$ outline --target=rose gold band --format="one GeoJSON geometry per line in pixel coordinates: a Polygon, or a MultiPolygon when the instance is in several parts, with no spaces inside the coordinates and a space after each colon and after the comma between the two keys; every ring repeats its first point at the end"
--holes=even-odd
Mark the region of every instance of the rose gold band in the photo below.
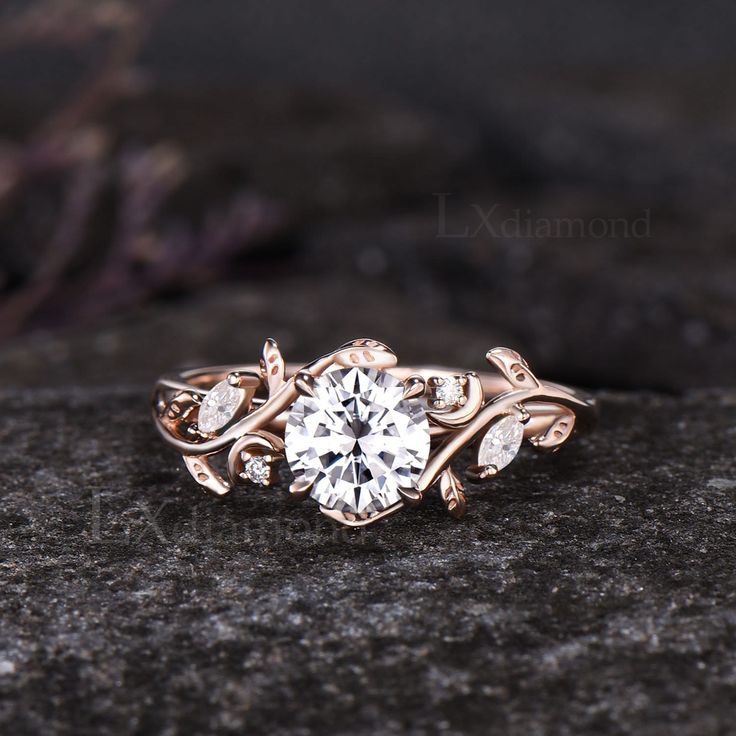
{"type": "MultiPolygon", "coordinates": [[[[260,367],[255,364],[241,365],[213,366],[189,370],[174,374],[166,374],[159,379],[156,390],[161,392],[172,391],[188,391],[203,396],[216,384],[225,379],[232,373],[247,373],[258,374],[260,367]]],[[[544,385],[559,392],[559,400],[576,410],[579,430],[591,426],[595,418],[595,402],[591,397],[576,389],[548,382],[544,385]]],[[[447,377],[464,374],[463,370],[437,366],[412,367],[406,366],[398,366],[387,371],[403,381],[416,374],[427,380],[433,377],[447,377]]],[[[509,381],[502,376],[485,372],[476,372],[482,387],[484,401],[491,400],[510,389],[509,381]]],[[[532,416],[525,429],[525,436],[533,436],[543,421],[541,408],[527,405],[532,416]]],[[[284,411],[272,420],[265,428],[274,431],[283,431],[288,412],[284,411]]],[[[301,369],[303,365],[288,362],[285,366],[285,378],[291,378],[301,369]]],[[[441,436],[448,432],[447,427],[433,426],[431,430],[433,436],[441,436]]],[[[265,400],[254,397],[253,404],[255,408],[265,400]]],[[[178,449],[193,449],[180,444],[169,442],[178,449]]],[[[164,432],[164,439],[171,440],[170,435],[164,432]]]]}
{"type": "MultiPolygon", "coordinates": [[[[384,345],[374,340],[356,340],[304,366],[284,363],[275,341],[267,340],[260,364],[208,367],[160,377],[154,392],[154,421],[165,441],[183,455],[187,467],[198,484],[219,496],[230,492],[242,477],[242,457],[268,456],[273,464],[283,459],[284,431],[290,408],[299,395],[310,391],[310,382],[336,367],[374,368],[389,373],[403,383],[405,396],[427,398],[432,451],[415,488],[401,490],[404,505],[417,504],[437,480],[448,511],[459,517],[466,508],[462,485],[451,466],[462,450],[477,441],[500,417],[513,416],[523,424],[523,437],[539,450],[555,451],[577,431],[592,427],[596,412],[594,399],[574,389],[538,380],[518,353],[502,347],[489,351],[485,357],[498,373],[476,373],[437,367],[398,367],[396,356],[384,345]],[[215,431],[203,432],[197,422],[202,400],[214,386],[227,381],[241,392],[242,399],[231,422],[215,431]],[[441,407],[433,388],[449,380],[461,381],[464,393],[456,405],[441,407]],[[228,464],[227,476],[217,471],[211,461],[227,452],[228,464]]],[[[465,474],[473,480],[495,475],[494,465],[469,467],[465,474]]],[[[368,523],[385,514],[363,519],[321,509],[343,523],[354,525],[368,523]]],[[[291,486],[292,496],[305,497],[310,489],[291,486]]]]}

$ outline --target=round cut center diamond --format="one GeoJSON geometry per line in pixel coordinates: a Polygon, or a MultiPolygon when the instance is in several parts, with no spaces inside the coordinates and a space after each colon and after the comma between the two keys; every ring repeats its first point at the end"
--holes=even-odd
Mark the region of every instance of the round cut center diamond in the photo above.
{"type": "Polygon", "coordinates": [[[403,399],[404,386],[400,381],[386,372],[362,368],[331,370],[314,380],[314,396],[300,396],[291,408],[285,431],[285,455],[295,476],[312,484],[311,496],[325,508],[346,512],[374,514],[400,501],[399,489],[414,487],[427,462],[430,446],[429,424],[420,399],[403,399]]]}

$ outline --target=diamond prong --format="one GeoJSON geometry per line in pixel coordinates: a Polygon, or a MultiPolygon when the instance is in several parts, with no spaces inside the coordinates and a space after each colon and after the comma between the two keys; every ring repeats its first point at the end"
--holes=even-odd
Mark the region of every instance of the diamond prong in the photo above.
{"type": "Polygon", "coordinates": [[[313,483],[305,480],[294,480],[289,487],[289,492],[292,498],[300,501],[305,499],[310,493],[313,483]]]}
{"type": "Polygon", "coordinates": [[[403,399],[409,399],[418,397],[423,395],[426,389],[426,381],[421,375],[412,375],[407,378],[404,383],[404,388],[403,399]]]}
{"type": "Polygon", "coordinates": [[[251,372],[233,371],[228,374],[225,380],[231,387],[255,391],[258,387],[260,383],[260,379],[257,374],[251,372]]]}
{"type": "Polygon", "coordinates": [[[423,499],[423,494],[418,490],[411,488],[399,488],[398,491],[402,499],[407,506],[417,506],[423,499]]]}
{"type": "Polygon", "coordinates": [[[296,375],[294,381],[297,391],[302,395],[314,397],[314,376],[305,370],[301,370],[296,375]]]}
{"type": "Polygon", "coordinates": [[[499,472],[499,468],[494,464],[488,464],[481,473],[481,476],[483,479],[495,476],[499,472]]]}
{"type": "Polygon", "coordinates": [[[531,415],[527,409],[521,404],[516,404],[513,408],[513,413],[516,419],[523,424],[528,423],[531,418],[531,415]]]}
{"type": "Polygon", "coordinates": [[[495,476],[499,471],[495,465],[491,464],[487,465],[472,465],[467,468],[465,473],[468,480],[475,482],[479,482],[495,476]]]}
{"type": "Polygon", "coordinates": [[[481,473],[484,469],[485,466],[477,465],[472,465],[466,468],[465,475],[468,480],[473,482],[477,482],[481,480],[481,473]]]}

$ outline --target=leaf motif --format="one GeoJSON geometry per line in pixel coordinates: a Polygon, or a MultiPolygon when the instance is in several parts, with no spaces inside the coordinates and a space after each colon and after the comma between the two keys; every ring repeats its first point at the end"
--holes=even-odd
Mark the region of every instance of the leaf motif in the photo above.
{"type": "Polygon", "coordinates": [[[260,363],[260,368],[263,381],[268,389],[269,395],[273,395],[284,383],[285,371],[285,364],[281,353],[275,340],[268,338],[265,342],[260,363]]]}
{"type": "Polygon", "coordinates": [[[442,499],[449,514],[458,519],[464,515],[466,510],[466,499],[463,484],[454,473],[451,467],[448,466],[443,472],[440,478],[440,490],[442,499]]]}
{"type": "Polygon", "coordinates": [[[362,338],[344,344],[341,348],[331,354],[332,362],[343,367],[363,367],[381,369],[391,368],[397,365],[397,359],[394,353],[384,344],[374,340],[362,338]]]}
{"type": "Polygon", "coordinates": [[[551,451],[555,451],[570,438],[574,428],[576,417],[574,412],[568,408],[556,404],[550,406],[551,411],[544,413],[535,412],[534,417],[535,428],[534,433],[529,439],[530,443],[537,449],[551,451]]]}
{"type": "Polygon", "coordinates": [[[187,469],[198,484],[215,495],[222,496],[227,494],[232,490],[232,486],[214,469],[205,456],[192,456],[184,455],[183,459],[187,469]]]}
{"type": "Polygon", "coordinates": [[[524,359],[516,351],[503,347],[491,349],[486,355],[486,359],[490,364],[498,369],[511,384],[514,388],[523,389],[538,388],[540,384],[537,378],[532,372],[524,359]]]}
{"type": "Polygon", "coordinates": [[[181,391],[168,404],[164,404],[159,411],[159,416],[161,423],[172,435],[178,439],[197,442],[204,437],[196,429],[197,417],[202,397],[190,391],[181,391]]]}

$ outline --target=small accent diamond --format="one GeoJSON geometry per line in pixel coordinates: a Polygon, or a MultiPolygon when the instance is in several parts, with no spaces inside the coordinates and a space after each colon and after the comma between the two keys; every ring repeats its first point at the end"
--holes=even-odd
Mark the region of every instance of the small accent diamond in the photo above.
{"type": "Polygon", "coordinates": [[[264,485],[268,485],[271,477],[271,467],[267,460],[261,456],[252,456],[248,457],[243,457],[244,461],[244,466],[240,476],[257,484],[264,485]]]}
{"type": "Polygon", "coordinates": [[[453,376],[442,379],[436,386],[435,394],[437,407],[454,407],[463,405],[467,399],[465,392],[465,382],[462,378],[453,376]]]}
{"type": "Polygon", "coordinates": [[[484,437],[479,448],[478,459],[479,464],[485,466],[493,465],[497,471],[505,467],[514,459],[520,448],[523,439],[524,425],[513,416],[505,416],[493,424],[484,437]]]}
{"type": "Polygon", "coordinates": [[[198,426],[200,430],[207,433],[217,431],[229,423],[235,415],[242,401],[244,392],[240,389],[230,384],[227,379],[215,385],[205,396],[199,409],[198,426]]]}

